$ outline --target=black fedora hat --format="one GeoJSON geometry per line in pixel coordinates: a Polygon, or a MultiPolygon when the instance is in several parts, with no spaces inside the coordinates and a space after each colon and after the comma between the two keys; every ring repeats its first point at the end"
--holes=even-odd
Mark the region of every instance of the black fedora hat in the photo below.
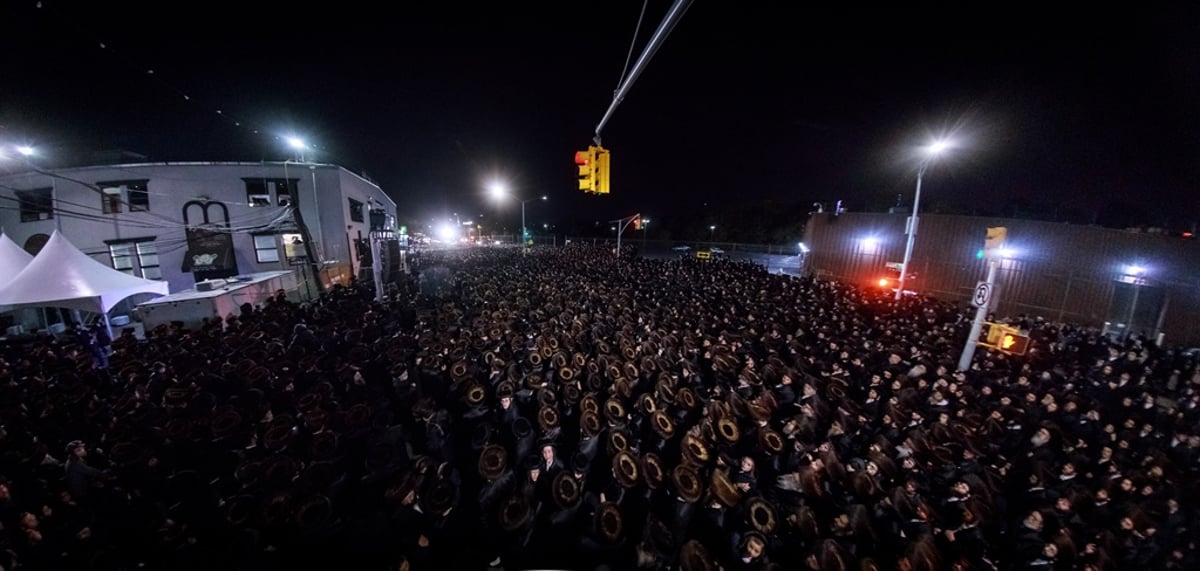
{"type": "Polygon", "coordinates": [[[776,530],[777,522],[776,512],[772,505],[760,496],[756,496],[747,500],[747,520],[758,532],[768,535],[772,534],[776,530]]]}
{"type": "Polygon", "coordinates": [[[674,436],[675,430],[674,423],[665,412],[659,410],[652,413],[652,426],[656,433],[664,440],[668,440],[674,436]]]}
{"type": "Polygon", "coordinates": [[[616,543],[621,539],[623,531],[623,519],[619,506],[612,502],[605,502],[600,505],[596,512],[596,530],[600,538],[610,543],[616,543]]]}
{"type": "Polygon", "coordinates": [[[514,384],[508,380],[504,380],[497,385],[496,392],[497,398],[510,398],[514,396],[515,392],[514,384]]]}
{"type": "Polygon", "coordinates": [[[213,437],[218,439],[223,438],[232,434],[241,426],[242,418],[240,414],[232,410],[225,410],[216,414],[210,423],[210,428],[213,437]]]}
{"type": "Polygon", "coordinates": [[[579,503],[580,497],[579,485],[572,472],[562,471],[555,478],[552,484],[552,489],[554,501],[559,507],[564,509],[573,507],[579,503]]]}
{"type": "Polygon", "coordinates": [[[533,431],[532,426],[528,419],[523,417],[519,417],[513,421],[511,428],[514,436],[519,439],[522,439],[531,436],[533,431]]]}
{"type": "Polygon", "coordinates": [[[531,508],[529,502],[523,493],[517,492],[512,495],[502,504],[499,515],[499,521],[502,528],[507,531],[514,531],[522,527],[529,521],[531,514],[531,508]]]}
{"type": "Polygon", "coordinates": [[[660,488],[666,476],[664,467],[661,458],[655,453],[650,452],[643,455],[642,462],[642,468],[646,485],[651,489],[656,489],[660,488]]]}
{"type": "Polygon", "coordinates": [[[635,457],[627,451],[620,451],[613,457],[613,466],[614,474],[619,484],[626,488],[631,488],[637,485],[640,473],[639,463],[635,457]]]}
{"type": "Polygon", "coordinates": [[[682,464],[675,467],[672,473],[672,481],[679,497],[690,503],[699,501],[703,492],[703,487],[699,475],[694,468],[685,464],[682,464]]]}

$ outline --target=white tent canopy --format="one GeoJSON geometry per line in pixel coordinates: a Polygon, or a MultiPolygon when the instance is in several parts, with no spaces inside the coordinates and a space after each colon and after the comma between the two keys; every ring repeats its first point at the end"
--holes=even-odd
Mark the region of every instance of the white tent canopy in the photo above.
{"type": "Polygon", "coordinates": [[[27,266],[35,258],[15,243],[6,235],[0,235],[0,287],[6,285],[27,266]]]}
{"type": "Polygon", "coordinates": [[[56,231],[35,258],[14,278],[0,289],[0,306],[36,306],[59,307],[105,314],[121,301],[133,295],[143,293],[166,295],[169,291],[167,283],[138,278],[113,269],[87,256],[56,231]]]}

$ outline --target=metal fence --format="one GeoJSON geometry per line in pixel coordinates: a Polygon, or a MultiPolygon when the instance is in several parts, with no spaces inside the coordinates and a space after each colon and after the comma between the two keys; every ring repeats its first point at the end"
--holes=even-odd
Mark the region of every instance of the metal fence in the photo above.
{"type": "MultiPolygon", "coordinates": [[[[1169,341],[1193,344],[1200,343],[1200,250],[1195,242],[1165,236],[1045,222],[954,216],[922,215],[910,268],[915,275],[907,288],[960,302],[969,298],[976,284],[986,276],[987,262],[978,257],[987,226],[1007,226],[1012,255],[998,263],[996,290],[999,302],[994,311],[1004,315],[1032,314],[1059,321],[1072,321],[1124,332],[1166,333],[1169,341]]],[[[806,229],[806,245],[812,250],[806,267],[816,276],[857,282],[868,286],[892,274],[887,266],[903,260],[906,215],[845,213],[839,215],[819,214],[812,217],[806,229]]]]}

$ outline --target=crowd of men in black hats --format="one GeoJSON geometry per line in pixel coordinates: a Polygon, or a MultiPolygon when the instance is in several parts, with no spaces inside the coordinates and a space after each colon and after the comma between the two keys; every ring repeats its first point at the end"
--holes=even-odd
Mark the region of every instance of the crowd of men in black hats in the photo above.
{"type": "Polygon", "coordinates": [[[1093,330],[1031,319],[1019,323],[1034,338],[1030,355],[1016,357],[980,350],[970,371],[956,372],[952,363],[969,325],[964,308],[918,296],[899,301],[854,286],[771,274],[756,265],[729,261],[647,260],[598,248],[572,246],[541,250],[468,249],[425,254],[416,270],[452,276],[440,298],[420,295],[415,276],[383,304],[358,287],[336,287],[316,303],[296,304],[282,296],[196,330],[160,326],[140,342],[127,331],[114,341],[102,368],[92,347],[68,340],[4,345],[0,375],[0,569],[595,569],[1024,570],[1197,569],[1197,484],[1200,467],[1200,377],[1195,357],[1141,341],[1115,342],[1093,330]]]}

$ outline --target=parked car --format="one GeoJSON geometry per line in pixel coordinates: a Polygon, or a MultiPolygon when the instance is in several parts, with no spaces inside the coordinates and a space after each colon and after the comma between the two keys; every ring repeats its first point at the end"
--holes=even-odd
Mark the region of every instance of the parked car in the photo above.
{"type": "Polygon", "coordinates": [[[722,255],[726,253],[722,248],[716,247],[715,246],[708,249],[713,254],[718,255],[722,255]]]}
{"type": "Polygon", "coordinates": [[[672,247],[672,250],[678,252],[687,252],[691,250],[691,246],[684,244],[679,244],[672,247]]]}

